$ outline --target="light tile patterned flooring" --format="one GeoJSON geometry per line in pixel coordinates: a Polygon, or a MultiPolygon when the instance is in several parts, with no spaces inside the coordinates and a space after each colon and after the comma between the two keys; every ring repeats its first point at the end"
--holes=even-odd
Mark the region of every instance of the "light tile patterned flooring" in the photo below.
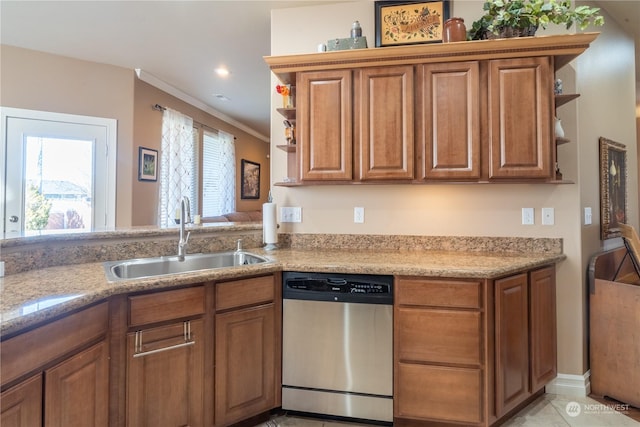
{"type": "MultiPolygon", "coordinates": [[[[587,397],[564,396],[549,394],[545,394],[514,416],[501,426],[508,427],[632,427],[639,427],[640,423],[614,410],[609,406],[587,397]]],[[[332,421],[319,419],[280,415],[256,427],[371,427],[367,425],[332,421]]]]}

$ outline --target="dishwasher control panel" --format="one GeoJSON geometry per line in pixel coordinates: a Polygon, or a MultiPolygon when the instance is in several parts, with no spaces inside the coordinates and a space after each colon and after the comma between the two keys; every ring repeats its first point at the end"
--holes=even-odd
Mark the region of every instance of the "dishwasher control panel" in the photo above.
{"type": "Polygon", "coordinates": [[[283,298],[288,299],[295,299],[346,302],[388,304],[393,304],[393,277],[382,275],[365,275],[322,273],[283,272],[283,298]]]}

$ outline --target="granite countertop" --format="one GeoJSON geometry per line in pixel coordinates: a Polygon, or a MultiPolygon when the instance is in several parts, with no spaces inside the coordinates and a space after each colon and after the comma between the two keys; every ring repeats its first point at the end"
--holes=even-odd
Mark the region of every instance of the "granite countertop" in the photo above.
{"type": "Polygon", "coordinates": [[[105,275],[103,263],[97,262],[37,269],[0,278],[0,335],[12,335],[22,330],[115,295],[133,292],[164,289],[213,280],[224,280],[283,271],[359,273],[440,277],[492,279],[529,269],[561,261],[566,255],[554,253],[524,253],[516,254],[502,253],[451,251],[358,250],[334,249],[323,250],[317,248],[312,250],[290,249],[280,249],[268,252],[261,249],[250,249],[250,251],[268,257],[268,263],[201,271],[161,277],[108,282],[105,275]]]}

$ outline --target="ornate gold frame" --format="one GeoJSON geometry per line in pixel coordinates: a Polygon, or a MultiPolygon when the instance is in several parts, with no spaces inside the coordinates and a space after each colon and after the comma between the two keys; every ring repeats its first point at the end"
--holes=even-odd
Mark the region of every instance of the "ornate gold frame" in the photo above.
{"type": "Polygon", "coordinates": [[[626,223],[628,217],[627,208],[627,169],[626,146],[620,143],[612,141],[603,137],[599,137],[600,153],[600,189],[601,227],[601,240],[618,237],[622,234],[618,223],[626,223]]]}

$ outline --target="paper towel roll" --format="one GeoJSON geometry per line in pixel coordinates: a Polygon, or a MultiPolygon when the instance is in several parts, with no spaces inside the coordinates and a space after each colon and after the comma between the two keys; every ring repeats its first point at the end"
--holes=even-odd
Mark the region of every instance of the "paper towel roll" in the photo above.
{"type": "Polygon", "coordinates": [[[275,245],[277,242],[277,205],[274,203],[263,203],[263,242],[267,245],[275,245]]]}

